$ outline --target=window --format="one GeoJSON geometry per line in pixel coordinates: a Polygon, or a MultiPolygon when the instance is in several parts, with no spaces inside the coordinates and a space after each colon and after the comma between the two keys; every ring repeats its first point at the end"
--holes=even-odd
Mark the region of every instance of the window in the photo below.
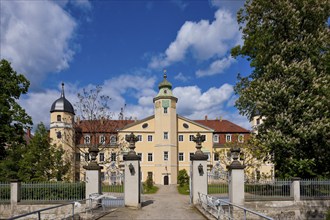
{"type": "Polygon", "coordinates": [[[231,134],[226,134],[226,142],[231,142],[231,134]]]}
{"type": "Polygon", "coordinates": [[[178,159],[180,161],[184,161],[184,153],[183,152],[179,152],[178,159]]]}
{"type": "Polygon", "coordinates": [[[214,154],[214,161],[219,161],[219,154],[220,153],[216,152],[214,154]]]}
{"type": "Polygon", "coordinates": [[[168,152],[169,151],[164,151],[163,157],[164,159],[164,161],[168,161],[168,155],[169,157],[168,152]]]}
{"type": "Polygon", "coordinates": [[[100,153],[99,156],[99,161],[103,162],[104,160],[104,153],[100,153]]]}
{"type": "Polygon", "coordinates": [[[164,107],[164,113],[167,114],[168,112],[168,108],[166,107],[164,107]]]}
{"type": "Polygon", "coordinates": [[[205,153],[208,157],[207,161],[210,161],[210,152],[206,153],[205,153]]]}
{"type": "Polygon", "coordinates": [[[80,153],[76,153],[75,156],[75,161],[79,162],[80,160],[80,153]]]}
{"type": "Polygon", "coordinates": [[[194,135],[189,135],[189,141],[193,141],[194,137],[194,135]]]}
{"type": "Polygon", "coordinates": [[[191,157],[192,156],[194,155],[194,152],[190,152],[189,155],[189,161],[191,157]]]}
{"type": "Polygon", "coordinates": [[[148,172],[148,179],[152,179],[153,177],[153,172],[148,172]]]}
{"type": "Polygon", "coordinates": [[[142,135],[137,135],[138,141],[142,141],[142,135]]]}
{"type": "Polygon", "coordinates": [[[148,153],[148,161],[153,161],[153,154],[152,153],[148,153]]]}
{"type": "Polygon", "coordinates": [[[116,153],[112,152],[111,155],[111,161],[116,161],[116,153]]]}
{"type": "Polygon", "coordinates": [[[215,134],[213,137],[213,141],[214,143],[218,143],[219,141],[219,135],[215,134]]]}
{"type": "Polygon", "coordinates": [[[57,121],[61,121],[61,115],[57,115],[57,121]]]}
{"type": "Polygon", "coordinates": [[[168,132],[164,132],[164,139],[167,140],[168,138],[168,132]]]}
{"type": "Polygon", "coordinates": [[[141,159],[142,162],[143,160],[143,154],[141,153],[137,153],[137,154],[141,159]]]}
{"type": "Polygon", "coordinates": [[[114,135],[113,134],[110,138],[110,145],[115,145],[116,143],[116,136],[114,135]]]}
{"type": "Polygon", "coordinates": [[[183,135],[179,135],[179,138],[178,138],[181,143],[183,140],[183,135]]]}
{"type": "Polygon", "coordinates": [[[153,136],[152,135],[148,135],[148,142],[152,142],[153,136]]]}
{"type": "Polygon", "coordinates": [[[59,132],[56,132],[57,137],[59,140],[62,136],[61,131],[57,131],[59,132]]]}
{"type": "Polygon", "coordinates": [[[105,180],[105,173],[103,172],[99,173],[102,175],[100,175],[101,181],[103,181],[105,180]]]}
{"type": "Polygon", "coordinates": [[[256,124],[259,125],[260,123],[260,118],[256,119],[256,124]]]}
{"type": "Polygon", "coordinates": [[[90,136],[91,135],[85,135],[84,138],[84,144],[90,144],[91,141],[90,136]]]}
{"type": "Polygon", "coordinates": [[[99,143],[101,144],[105,144],[106,137],[103,135],[102,134],[99,138],[99,143]]]}
{"type": "Polygon", "coordinates": [[[206,135],[201,135],[202,139],[202,140],[206,141],[206,135]]]}
{"type": "Polygon", "coordinates": [[[90,160],[89,155],[89,153],[85,153],[85,161],[89,161],[90,160]]]}
{"type": "Polygon", "coordinates": [[[238,136],[238,141],[239,143],[243,143],[244,141],[244,136],[245,135],[241,134],[238,136]]]}

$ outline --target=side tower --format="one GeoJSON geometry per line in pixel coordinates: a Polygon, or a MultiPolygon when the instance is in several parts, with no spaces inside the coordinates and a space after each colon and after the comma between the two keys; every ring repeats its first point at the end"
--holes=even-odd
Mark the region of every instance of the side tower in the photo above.
{"type": "Polygon", "coordinates": [[[68,176],[69,179],[72,180],[76,179],[75,176],[76,171],[75,170],[75,162],[74,158],[75,154],[74,129],[73,127],[74,119],[74,109],[71,103],[65,98],[64,89],[64,83],[62,83],[62,89],[60,98],[58,99],[52,104],[50,112],[50,133],[51,143],[57,146],[61,146],[65,150],[65,154],[63,156],[64,160],[69,160],[72,166],[68,176]]]}
{"type": "Polygon", "coordinates": [[[155,120],[155,162],[156,172],[155,174],[156,182],[160,182],[165,185],[170,184],[177,184],[178,164],[177,134],[177,121],[176,104],[178,100],[172,93],[172,85],[167,79],[166,71],[164,71],[164,77],[163,81],[159,85],[159,92],[153,100],[154,104],[155,120]]]}

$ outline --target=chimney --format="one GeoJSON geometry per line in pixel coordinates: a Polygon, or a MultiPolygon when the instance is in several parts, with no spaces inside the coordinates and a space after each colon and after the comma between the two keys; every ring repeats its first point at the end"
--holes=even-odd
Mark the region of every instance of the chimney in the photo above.
{"type": "Polygon", "coordinates": [[[206,114],[205,116],[205,121],[209,120],[208,119],[208,116],[206,114]]]}
{"type": "Polygon", "coordinates": [[[80,117],[78,115],[76,119],[78,125],[79,123],[80,125],[80,117]]]}

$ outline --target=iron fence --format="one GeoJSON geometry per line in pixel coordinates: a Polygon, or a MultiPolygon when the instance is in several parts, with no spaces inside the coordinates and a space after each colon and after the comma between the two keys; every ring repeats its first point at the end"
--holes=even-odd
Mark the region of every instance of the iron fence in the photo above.
{"type": "Polygon", "coordinates": [[[0,202],[9,202],[10,200],[10,183],[8,182],[0,182],[0,202]]]}
{"type": "Polygon", "coordinates": [[[22,183],[21,188],[21,200],[24,201],[73,201],[85,199],[85,182],[68,183],[70,182],[32,182],[30,183],[22,183]]]}
{"type": "Polygon", "coordinates": [[[300,195],[301,199],[310,199],[321,198],[319,199],[326,198],[330,198],[330,180],[310,179],[303,179],[301,180],[300,181],[300,195]]]}
{"type": "Polygon", "coordinates": [[[208,177],[208,194],[216,194],[221,197],[228,197],[228,183],[227,178],[222,178],[221,176],[209,174],[208,177]]]}
{"type": "Polygon", "coordinates": [[[291,200],[292,198],[290,194],[291,184],[291,180],[272,180],[270,181],[261,181],[249,183],[245,183],[245,198],[248,200],[291,200]]]}
{"type": "Polygon", "coordinates": [[[102,205],[108,207],[120,207],[124,206],[124,177],[123,173],[118,175],[114,175],[104,179],[102,183],[102,193],[110,195],[116,197],[116,199],[110,199],[104,198],[102,201],[102,205]]]}

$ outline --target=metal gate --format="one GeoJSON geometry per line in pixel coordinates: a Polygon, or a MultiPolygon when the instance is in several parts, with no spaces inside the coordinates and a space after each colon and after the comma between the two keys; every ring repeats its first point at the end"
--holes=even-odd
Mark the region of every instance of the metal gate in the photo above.
{"type": "Polygon", "coordinates": [[[110,172],[111,173],[107,173],[107,174],[102,182],[102,192],[103,194],[115,197],[117,198],[109,198],[106,197],[102,199],[102,205],[105,207],[121,207],[125,206],[124,199],[124,182],[125,178],[124,173],[110,172]]]}

